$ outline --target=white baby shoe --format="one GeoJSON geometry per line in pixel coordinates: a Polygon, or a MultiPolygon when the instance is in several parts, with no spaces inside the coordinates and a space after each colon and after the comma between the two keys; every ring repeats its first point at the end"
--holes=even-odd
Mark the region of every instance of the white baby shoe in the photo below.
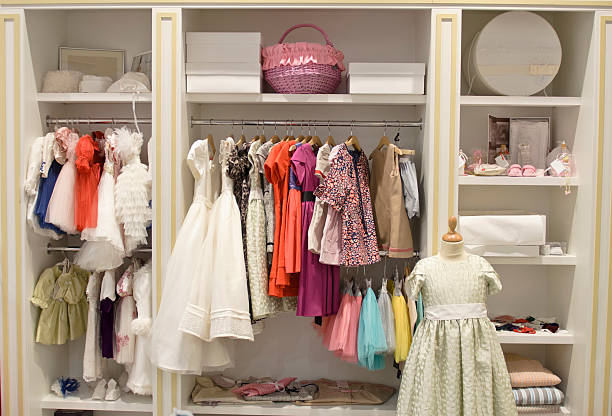
{"type": "Polygon", "coordinates": [[[119,399],[121,395],[121,392],[119,388],[118,384],[114,379],[110,379],[108,383],[108,386],[106,391],[106,395],[104,399],[107,401],[115,401],[119,399]]]}
{"type": "Polygon", "coordinates": [[[94,390],[92,397],[93,400],[104,400],[106,391],[106,387],[107,383],[105,379],[100,379],[102,380],[99,380],[94,390]]]}

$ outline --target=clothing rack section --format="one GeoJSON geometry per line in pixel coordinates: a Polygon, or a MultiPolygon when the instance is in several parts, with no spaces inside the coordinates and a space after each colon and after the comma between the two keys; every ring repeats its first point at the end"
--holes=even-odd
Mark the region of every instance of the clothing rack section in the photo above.
{"type": "MultiPolygon", "coordinates": [[[[47,246],[47,254],[54,252],[79,252],[82,248],[78,246],[53,246],[49,243],[47,246]]],[[[142,248],[133,249],[133,253],[148,253],[148,254],[152,253],[152,249],[144,247],[142,248]]]]}
{"type": "MultiPolygon", "coordinates": [[[[386,127],[393,128],[418,128],[422,129],[423,124],[422,120],[412,121],[403,121],[399,120],[393,121],[368,121],[346,120],[238,120],[202,119],[192,117],[190,121],[191,127],[199,125],[210,126],[225,126],[229,125],[234,126],[260,126],[283,127],[302,127],[306,126],[317,127],[351,127],[357,128],[361,127],[382,128],[386,127]]],[[[58,118],[47,116],[46,121],[47,126],[58,124],[76,125],[105,124],[113,125],[118,124],[134,124],[134,118],[112,118],[114,117],[98,118],[81,117],[73,118],[58,118]]],[[[138,124],[152,124],[152,118],[138,118],[138,124]]]]}

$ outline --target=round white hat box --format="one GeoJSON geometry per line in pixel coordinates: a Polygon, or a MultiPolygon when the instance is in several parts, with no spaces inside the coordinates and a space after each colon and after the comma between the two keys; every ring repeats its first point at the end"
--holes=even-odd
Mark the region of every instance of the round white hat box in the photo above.
{"type": "Polygon", "coordinates": [[[562,54],[561,43],[553,27],[543,17],[531,12],[514,11],[501,14],[492,19],[475,37],[464,58],[464,73],[471,93],[482,94],[527,96],[532,95],[542,90],[550,84],[558,72],[561,62],[562,54]]]}

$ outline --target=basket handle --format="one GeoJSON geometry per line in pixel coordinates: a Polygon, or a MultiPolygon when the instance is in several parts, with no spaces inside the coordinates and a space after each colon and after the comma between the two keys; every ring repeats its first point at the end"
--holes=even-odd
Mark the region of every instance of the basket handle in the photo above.
{"type": "Polygon", "coordinates": [[[285,31],[278,43],[282,44],[286,36],[291,32],[296,29],[304,27],[308,27],[313,28],[320,32],[323,36],[325,38],[326,44],[332,46],[333,48],[333,44],[329,39],[326,33],[319,27],[313,24],[298,24],[291,27],[285,31]]]}

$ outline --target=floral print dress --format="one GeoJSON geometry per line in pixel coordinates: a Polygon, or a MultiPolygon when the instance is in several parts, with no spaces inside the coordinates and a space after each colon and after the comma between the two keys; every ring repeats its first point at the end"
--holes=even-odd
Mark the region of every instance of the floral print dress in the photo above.
{"type": "Polygon", "coordinates": [[[339,148],[338,154],[331,165],[329,173],[323,185],[317,188],[315,195],[334,209],[342,214],[342,247],[340,259],[340,264],[344,266],[355,266],[372,264],[380,261],[372,209],[372,205],[369,186],[369,169],[367,159],[363,151],[350,150],[345,144],[339,148]]]}

